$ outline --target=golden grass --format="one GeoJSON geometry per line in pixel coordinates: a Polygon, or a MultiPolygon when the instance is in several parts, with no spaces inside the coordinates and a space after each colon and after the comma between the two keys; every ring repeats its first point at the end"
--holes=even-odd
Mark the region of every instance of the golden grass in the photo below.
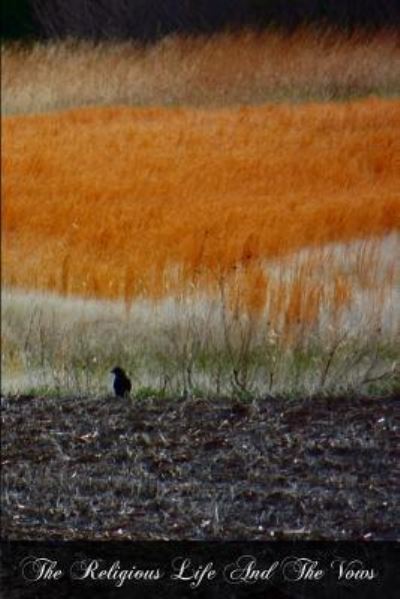
{"type": "MultiPolygon", "coordinates": [[[[368,289],[376,286],[380,268],[371,251],[359,250],[352,269],[327,261],[325,253],[314,253],[289,281],[274,281],[265,269],[266,262],[304,248],[383,235],[400,227],[400,139],[400,102],[371,99],[345,104],[252,107],[220,110],[103,108],[76,110],[59,114],[4,118],[3,185],[3,281],[7,286],[102,298],[124,299],[127,306],[138,296],[156,299],[170,294],[223,293],[223,303],[231,312],[261,314],[267,304],[274,327],[283,320],[283,334],[298,338],[306,323],[310,330],[323,305],[336,306],[338,311],[351,304],[353,287],[368,289]],[[329,268],[329,286],[317,276],[329,268]]],[[[381,288],[396,281],[395,261],[387,266],[381,288]]]]}
{"type": "Polygon", "coordinates": [[[259,104],[267,101],[306,100],[326,100],[373,94],[398,96],[400,92],[400,47],[395,32],[382,32],[374,34],[356,33],[349,37],[337,32],[303,29],[290,36],[276,32],[225,34],[194,38],[170,37],[146,49],[127,43],[103,43],[96,45],[85,42],[64,42],[35,45],[28,49],[21,49],[14,45],[4,46],[2,54],[2,110],[6,114],[41,112],[77,106],[109,104],[223,106],[230,104],[259,104]]]}

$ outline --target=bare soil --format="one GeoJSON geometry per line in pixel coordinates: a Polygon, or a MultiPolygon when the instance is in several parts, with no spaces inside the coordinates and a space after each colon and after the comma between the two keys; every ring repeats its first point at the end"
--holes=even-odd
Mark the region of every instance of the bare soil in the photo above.
{"type": "Polygon", "coordinates": [[[169,539],[263,539],[400,539],[400,402],[396,399],[316,399],[293,402],[287,399],[270,399],[249,403],[225,399],[168,399],[58,398],[21,396],[2,398],[2,511],[3,537],[11,539],[119,539],[142,540],[169,539]]]}

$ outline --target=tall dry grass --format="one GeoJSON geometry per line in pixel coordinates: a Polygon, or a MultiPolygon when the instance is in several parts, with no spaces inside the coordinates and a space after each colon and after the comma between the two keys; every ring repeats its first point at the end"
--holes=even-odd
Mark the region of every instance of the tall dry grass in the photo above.
{"type": "Polygon", "coordinates": [[[138,47],[131,43],[106,43],[94,44],[75,41],[33,45],[29,48],[6,44],[2,51],[2,109],[4,114],[33,113],[89,105],[162,105],[223,106],[235,104],[258,104],[267,102],[341,99],[369,95],[399,96],[400,90],[400,49],[397,33],[388,31],[373,34],[355,33],[351,36],[334,32],[303,29],[291,35],[276,32],[224,34],[196,38],[170,37],[149,48],[138,47]]]}
{"type": "Polygon", "coordinates": [[[233,287],[229,295],[223,286],[216,298],[198,290],[154,301],[149,298],[134,299],[128,309],[124,301],[86,300],[48,294],[2,289],[2,393],[32,392],[49,393],[99,394],[107,392],[107,375],[114,364],[123,364],[133,378],[135,395],[152,394],[230,395],[234,393],[247,397],[284,394],[299,397],[323,393],[337,394],[352,393],[372,394],[393,392],[399,384],[400,362],[398,339],[400,329],[399,292],[391,275],[399,248],[399,241],[394,234],[383,239],[330,245],[323,248],[304,250],[266,265],[265,273],[269,281],[266,303],[262,310],[243,311],[243,290],[233,287]],[[336,285],[339,271],[344,284],[336,285]],[[317,308],[318,294],[324,300],[317,308]],[[363,279],[362,274],[368,275],[369,281],[363,279]]]}
{"type": "MultiPolygon", "coordinates": [[[[307,105],[299,107],[273,106],[207,111],[184,109],[86,109],[50,115],[6,118],[3,125],[3,279],[8,286],[103,298],[125,298],[126,303],[139,296],[156,298],[193,289],[219,293],[222,284],[234,306],[236,289],[240,289],[240,301],[255,311],[261,310],[270,284],[264,269],[264,262],[304,247],[381,235],[398,229],[400,222],[399,101],[368,100],[344,104],[307,105]]],[[[294,321],[304,305],[312,316],[325,297],[317,287],[306,292],[305,281],[324,264],[309,264],[302,267],[297,286],[274,298],[278,315],[281,303],[289,298],[294,321]]],[[[332,273],[338,305],[347,303],[352,285],[340,271],[332,273]]],[[[361,258],[357,271],[368,287],[368,269],[374,274],[373,257],[361,258]]]]}

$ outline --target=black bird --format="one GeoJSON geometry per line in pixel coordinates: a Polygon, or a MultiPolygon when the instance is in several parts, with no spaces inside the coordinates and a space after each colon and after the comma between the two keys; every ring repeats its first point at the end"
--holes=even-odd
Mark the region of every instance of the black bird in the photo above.
{"type": "Polygon", "coordinates": [[[130,393],[132,386],[130,380],[122,368],[116,366],[111,372],[114,376],[114,381],[113,386],[115,393],[117,397],[124,397],[125,395],[130,393]]]}

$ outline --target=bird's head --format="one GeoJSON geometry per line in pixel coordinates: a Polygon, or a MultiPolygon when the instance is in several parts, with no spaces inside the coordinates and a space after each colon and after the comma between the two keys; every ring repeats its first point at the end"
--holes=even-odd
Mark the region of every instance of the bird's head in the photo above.
{"type": "Polygon", "coordinates": [[[120,376],[125,374],[122,368],[118,367],[114,367],[111,371],[111,373],[117,376],[120,376]]]}

